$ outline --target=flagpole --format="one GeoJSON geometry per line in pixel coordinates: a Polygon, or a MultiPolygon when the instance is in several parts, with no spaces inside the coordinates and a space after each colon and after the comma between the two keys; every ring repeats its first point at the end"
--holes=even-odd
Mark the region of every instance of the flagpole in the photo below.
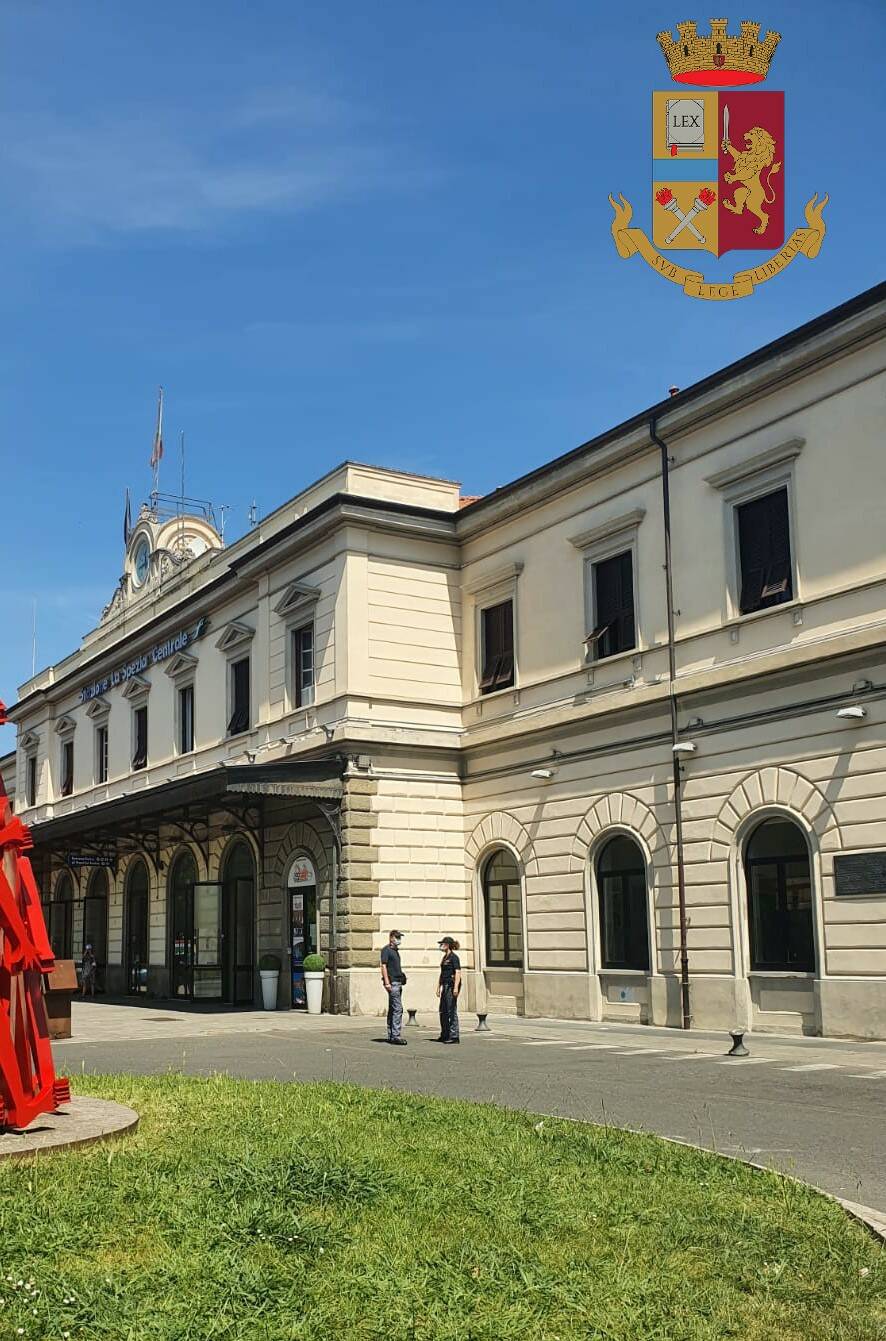
{"type": "Polygon", "coordinates": [[[152,496],[155,506],[157,495],[159,491],[159,464],[163,453],[162,438],[163,392],[163,386],[159,386],[157,422],[154,443],[150,463],[152,467],[152,496]]]}

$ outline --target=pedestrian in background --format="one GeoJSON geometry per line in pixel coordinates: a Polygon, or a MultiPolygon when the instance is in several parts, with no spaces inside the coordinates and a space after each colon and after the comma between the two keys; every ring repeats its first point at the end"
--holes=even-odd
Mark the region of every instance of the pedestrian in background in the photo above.
{"type": "Polygon", "coordinates": [[[97,960],[91,944],[87,944],[84,950],[81,963],[81,994],[85,998],[87,994],[94,997],[97,972],[97,960]]]}
{"type": "Polygon", "coordinates": [[[402,989],[406,982],[406,976],[402,970],[399,949],[402,939],[403,933],[395,929],[390,931],[388,944],[382,949],[380,959],[381,975],[384,988],[388,995],[387,1025],[388,1041],[392,1045],[406,1046],[406,1040],[401,1039],[402,1015],[402,989]]]}
{"type": "Polygon", "coordinates": [[[457,1003],[461,988],[462,978],[460,960],[457,952],[460,943],[448,936],[441,939],[438,945],[444,950],[436,992],[440,1002],[439,1010],[441,1031],[438,1041],[451,1044],[460,1043],[457,1003]]]}

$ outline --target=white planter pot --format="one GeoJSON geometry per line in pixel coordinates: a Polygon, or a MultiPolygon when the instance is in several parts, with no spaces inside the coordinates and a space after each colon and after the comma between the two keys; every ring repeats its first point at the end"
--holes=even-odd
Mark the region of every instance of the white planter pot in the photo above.
{"type": "Polygon", "coordinates": [[[320,1014],[322,1010],[323,983],[325,975],[324,971],[317,971],[309,972],[305,971],[304,975],[306,988],[308,1014],[320,1014]]]}
{"type": "Polygon", "coordinates": [[[261,981],[263,1008],[267,1010],[275,1010],[277,1006],[277,999],[279,970],[260,970],[259,974],[261,981]]]}

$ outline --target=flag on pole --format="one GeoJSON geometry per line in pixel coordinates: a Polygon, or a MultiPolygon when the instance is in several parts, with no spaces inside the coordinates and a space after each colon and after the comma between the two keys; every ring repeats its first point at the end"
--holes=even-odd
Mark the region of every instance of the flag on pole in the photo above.
{"type": "Polygon", "coordinates": [[[163,399],[163,390],[161,386],[159,390],[157,420],[156,429],[150,461],[151,468],[156,472],[163,454],[162,425],[163,399]]]}
{"type": "Polygon", "coordinates": [[[132,528],[130,492],[127,487],[125,494],[125,506],[123,527],[124,545],[127,545],[132,528]]]}

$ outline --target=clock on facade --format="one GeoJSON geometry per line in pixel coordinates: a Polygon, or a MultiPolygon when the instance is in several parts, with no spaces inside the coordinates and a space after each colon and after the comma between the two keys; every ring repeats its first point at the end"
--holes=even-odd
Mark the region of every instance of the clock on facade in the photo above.
{"type": "Polygon", "coordinates": [[[140,587],[147,579],[150,566],[150,552],[147,540],[142,539],[138,544],[134,553],[133,569],[135,584],[140,587]]]}

